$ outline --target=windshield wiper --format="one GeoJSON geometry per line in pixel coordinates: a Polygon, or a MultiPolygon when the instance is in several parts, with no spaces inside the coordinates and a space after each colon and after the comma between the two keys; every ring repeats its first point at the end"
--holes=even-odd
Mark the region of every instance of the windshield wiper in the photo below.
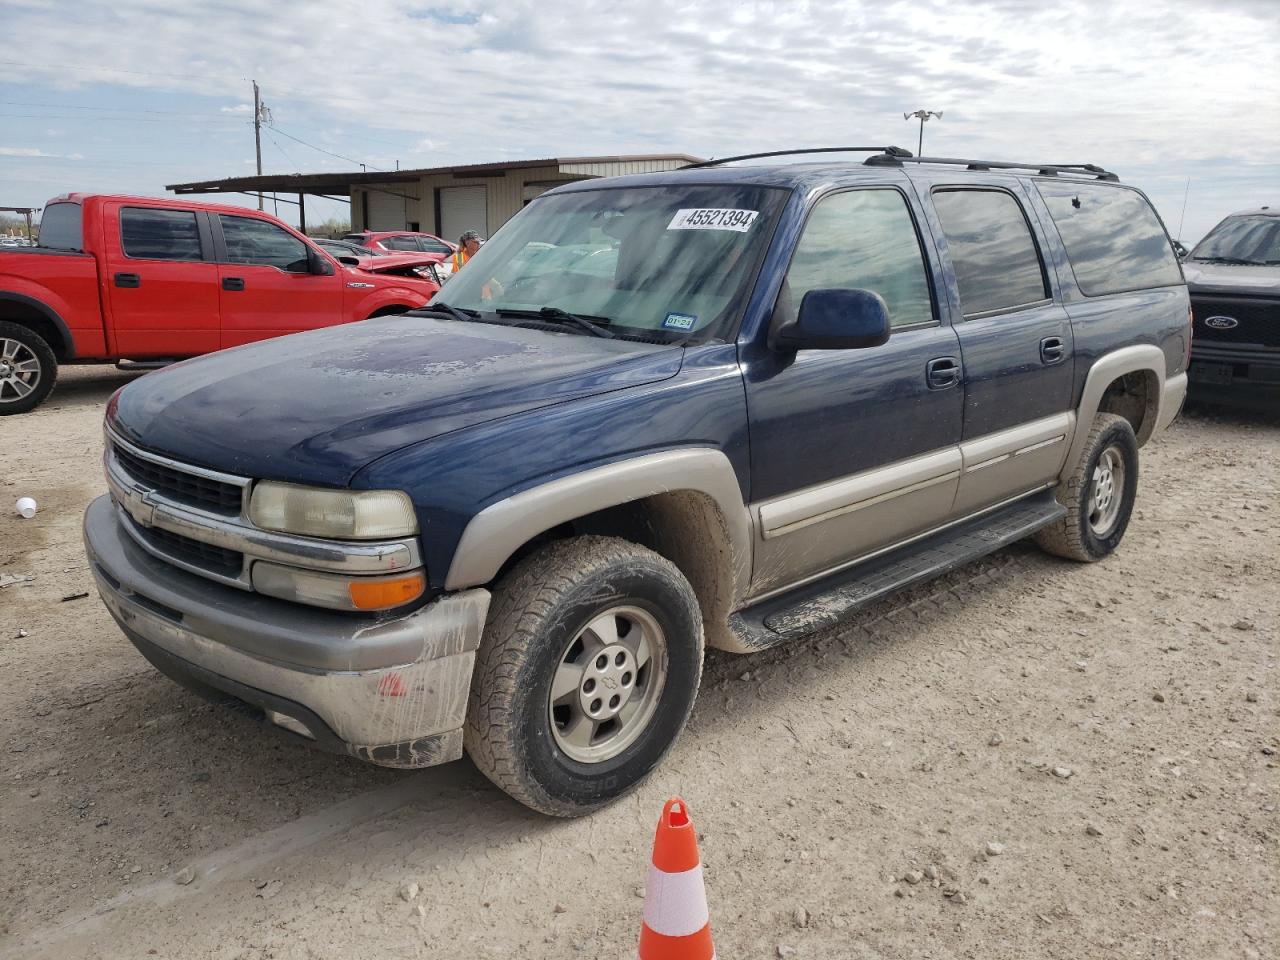
{"type": "Polygon", "coordinates": [[[1192,260],[1203,262],[1207,262],[1231,265],[1260,265],[1260,261],[1256,261],[1237,257],[1209,256],[1207,257],[1191,257],[1192,260]]]}
{"type": "Polygon", "coordinates": [[[479,316],[478,311],[466,311],[446,303],[431,303],[412,312],[416,314],[442,314],[463,322],[471,322],[479,316]]]}
{"type": "Polygon", "coordinates": [[[569,312],[557,307],[545,306],[537,310],[500,309],[495,312],[500,316],[525,317],[553,322],[567,322],[575,324],[593,335],[613,339],[614,334],[606,328],[612,322],[608,317],[586,316],[569,312]]]}

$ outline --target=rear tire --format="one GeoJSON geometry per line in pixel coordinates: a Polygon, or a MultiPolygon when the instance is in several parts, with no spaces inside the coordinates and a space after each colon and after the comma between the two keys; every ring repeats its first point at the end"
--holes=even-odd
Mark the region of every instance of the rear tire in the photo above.
{"type": "Polygon", "coordinates": [[[1132,427],[1124,417],[1101,412],[1095,416],[1078,464],[1066,482],[1058,490],[1058,500],[1068,509],[1065,517],[1036,533],[1037,545],[1051,554],[1082,562],[1097,562],[1115,551],[1126,530],[1136,498],[1138,475],[1138,447],[1132,427]]]}
{"type": "Polygon", "coordinates": [[[531,809],[562,818],[585,815],[634,789],[664,757],[684,727],[696,697],[704,657],[700,608],[690,584],[671,562],[652,551],[621,539],[591,536],[551,543],[518,563],[497,585],[475,665],[464,740],[473,762],[494,784],[531,809]]]}
{"type": "Polygon", "coordinates": [[[46,341],[31,329],[12,322],[0,322],[0,416],[24,413],[34,408],[46,399],[56,383],[58,368],[55,354],[46,341]]]}

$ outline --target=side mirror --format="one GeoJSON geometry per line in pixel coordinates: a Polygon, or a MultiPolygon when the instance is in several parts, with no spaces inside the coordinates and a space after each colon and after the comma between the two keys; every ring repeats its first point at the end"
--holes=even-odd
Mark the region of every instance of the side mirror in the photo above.
{"type": "Polygon", "coordinates": [[[771,347],[787,350],[816,349],[856,349],[882,345],[889,339],[890,330],[887,306],[880,294],[864,289],[815,289],[807,292],[802,299],[796,319],[778,329],[771,338],[771,347]]]}
{"type": "Polygon", "coordinates": [[[341,263],[347,266],[359,267],[360,261],[358,257],[347,255],[339,255],[336,259],[341,263]]]}
{"type": "Polygon", "coordinates": [[[308,248],[308,272],[312,275],[331,275],[335,272],[332,263],[316,249],[312,248],[308,248]]]}

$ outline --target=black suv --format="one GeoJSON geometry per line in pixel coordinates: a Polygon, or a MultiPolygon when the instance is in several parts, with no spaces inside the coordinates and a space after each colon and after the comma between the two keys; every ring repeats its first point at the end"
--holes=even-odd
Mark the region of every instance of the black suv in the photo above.
{"type": "Polygon", "coordinates": [[[1195,319],[1190,379],[1196,388],[1239,388],[1254,396],[1280,397],[1280,211],[1264,207],[1227,216],[1198,244],[1183,263],[1195,319]]]}

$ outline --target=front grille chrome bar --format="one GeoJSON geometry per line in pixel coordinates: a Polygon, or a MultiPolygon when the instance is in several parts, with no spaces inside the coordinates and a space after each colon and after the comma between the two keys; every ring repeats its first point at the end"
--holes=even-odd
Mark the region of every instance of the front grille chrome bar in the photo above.
{"type": "Polygon", "coordinates": [[[251,564],[258,559],[309,570],[355,575],[386,574],[422,566],[422,558],[417,537],[375,542],[326,540],[263,530],[251,524],[246,518],[251,481],[170,461],[127,444],[108,430],[105,470],[108,487],[120,510],[129,517],[124,527],[144,549],[165,561],[202,576],[250,591],[251,564]],[[238,482],[244,485],[245,494],[240,516],[236,518],[204,510],[177,500],[132,475],[111,447],[118,442],[134,456],[145,455],[148,460],[163,462],[168,469],[195,473],[218,482],[238,482]],[[229,571],[207,569],[166,549],[158,539],[145,536],[148,529],[156,529],[244,556],[244,565],[237,576],[228,576],[229,571]]]}

